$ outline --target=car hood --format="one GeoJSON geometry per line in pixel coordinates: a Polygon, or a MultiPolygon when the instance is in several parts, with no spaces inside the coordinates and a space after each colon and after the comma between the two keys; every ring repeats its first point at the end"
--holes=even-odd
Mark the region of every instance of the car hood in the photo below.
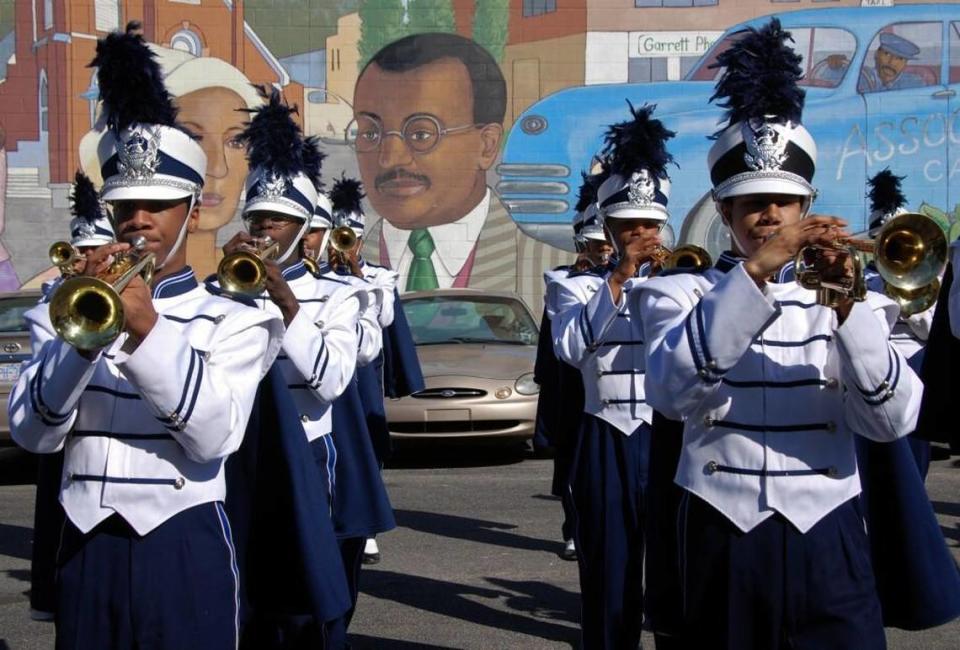
{"type": "Polygon", "coordinates": [[[536,346],[484,344],[438,344],[417,346],[417,354],[424,377],[457,376],[471,376],[490,379],[515,379],[522,375],[533,371],[536,354],[536,346]]]}

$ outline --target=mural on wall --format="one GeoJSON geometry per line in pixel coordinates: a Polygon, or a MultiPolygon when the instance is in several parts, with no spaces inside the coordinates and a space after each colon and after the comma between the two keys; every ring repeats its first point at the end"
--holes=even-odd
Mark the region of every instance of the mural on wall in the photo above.
{"type": "Polygon", "coordinates": [[[674,171],[669,237],[722,249],[726,236],[707,193],[706,152],[721,111],[708,103],[716,71],[708,66],[746,23],[777,11],[805,59],[806,123],[820,146],[818,210],[863,222],[866,178],[885,165],[907,178],[903,189],[916,210],[921,206],[947,229],[958,230],[960,187],[951,184],[960,166],[960,5],[863,0],[838,0],[829,6],[805,0],[785,5],[769,0],[309,0],[0,0],[0,198],[0,292],[36,285],[55,274],[45,256],[50,243],[67,235],[67,189],[77,168],[99,180],[94,153],[98,136],[95,72],[88,68],[97,38],[133,19],[141,20],[188,126],[200,136],[209,161],[201,208],[201,230],[189,239],[189,263],[203,276],[216,270],[220,245],[236,231],[246,163],[236,137],[257,97],[250,84],[276,85],[294,105],[306,133],[322,138],[327,184],[342,173],[363,179],[367,196],[366,258],[400,271],[402,290],[467,287],[518,292],[536,311],[542,303],[542,270],[571,259],[570,223],[581,171],[590,170],[606,124],[624,119],[627,104],[658,103],[657,115],[679,134],[670,146],[681,167],[674,171]]]}

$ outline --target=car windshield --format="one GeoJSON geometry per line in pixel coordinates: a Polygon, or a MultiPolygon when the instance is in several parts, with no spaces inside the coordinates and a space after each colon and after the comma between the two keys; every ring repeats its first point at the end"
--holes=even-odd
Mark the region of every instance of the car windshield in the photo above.
{"type": "MultiPolygon", "coordinates": [[[[803,59],[802,63],[803,75],[799,85],[807,87],[823,87],[832,88],[838,86],[844,78],[856,51],[856,39],[849,31],[835,27],[791,27],[788,31],[792,34],[793,42],[787,42],[803,59]]],[[[711,68],[720,54],[730,47],[745,34],[745,29],[727,35],[712,47],[688,74],[686,79],[692,81],[715,81],[722,72],[722,68],[711,68]]]]}
{"type": "Polygon", "coordinates": [[[518,299],[494,296],[438,296],[404,299],[403,305],[411,330],[414,341],[417,345],[479,343],[510,345],[536,345],[538,340],[538,327],[526,308],[518,299]]]}
{"type": "Polygon", "coordinates": [[[0,300],[0,332],[8,333],[17,332],[25,332],[29,330],[23,318],[25,312],[38,304],[38,297],[34,296],[27,297],[19,297],[0,300]]]}

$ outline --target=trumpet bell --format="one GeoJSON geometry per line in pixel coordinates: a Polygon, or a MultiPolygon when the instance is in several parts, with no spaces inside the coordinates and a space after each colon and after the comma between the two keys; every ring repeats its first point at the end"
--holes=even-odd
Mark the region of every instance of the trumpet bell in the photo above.
{"type": "Polygon", "coordinates": [[[49,315],[55,330],[62,339],[79,350],[92,350],[105,347],[114,341],[122,331],[125,321],[123,305],[118,293],[111,284],[95,277],[77,276],[64,281],[53,295],[49,307],[49,315]]]}
{"type": "Polygon", "coordinates": [[[345,253],[352,250],[356,245],[358,238],[353,229],[348,226],[340,226],[331,231],[330,242],[330,246],[339,253],[345,253]]]}
{"type": "Polygon", "coordinates": [[[679,247],[670,252],[661,265],[664,270],[679,269],[688,269],[697,272],[703,271],[713,265],[712,258],[708,251],[701,247],[693,244],[687,244],[679,247]]]}
{"type": "Polygon", "coordinates": [[[249,296],[256,296],[261,294],[266,286],[266,267],[261,258],[254,253],[246,251],[241,251],[225,256],[218,265],[217,275],[221,288],[228,293],[249,296]]]}
{"type": "Polygon", "coordinates": [[[874,256],[878,272],[888,284],[905,293],[923,289],[939,278],[946,265],[948,247],[945,234],[936,222],[922,214],[916,213],[906,213],[897,216],[886,223],[877,237],[874,256]]]}
{"type": "Polygon", "coordinates": [[[908,317],[929,310],[936,302],[940,292],[941,284],[939,279],[934,279],[931,283],[912,290],[906,290],[887,284],[885,288],[885,294],[899,305],[901,316],[908,317]]]}

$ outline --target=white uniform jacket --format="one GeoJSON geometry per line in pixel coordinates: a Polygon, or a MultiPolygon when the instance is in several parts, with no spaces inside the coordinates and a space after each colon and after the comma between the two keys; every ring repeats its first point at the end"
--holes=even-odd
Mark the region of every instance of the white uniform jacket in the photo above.
{"type": "MultiPolygon", "coordinates": [[[[906,317],[900,314],[892,327],[890,338],[903,355],[912,369],[919,374],[922,366],[925,347],[931,330],[935,308],[935,304],[926,310],[906,317]]],[[[881,276],[875,270],[869,269],[864,273],[868,289],[883,294],[885,289],[885,284],[881,276]]]]}
{"type": "Polygon", "coordinates": [[[49,319],[47,303],[41,304],[25,314],[32,333],[33,358],[25,363],[8,405],[12,435],[19,445],[36,453],[52,453],[66,447],[60,498],[69,519],[84,533],[116,512],[140,534],[146,534],[172,516],[195,505],[225,499],[224,458],[240,447],[259,383],[279,351],[283,329],[280,320],[198,286],[190,267],[160,281],[153,290],[153,305],[160,316],[152,330],[131,354],[123,351],[126,333],[90,362],[56,335],[49,319]]]}
{"type": "Polygon", "coordinates": [[[685,420],[684,443],[675,482],[710,503],[743,531],[749,531],[777,511],[803,532],[861,490],[854,447],[854,432],[880,442],[896,440],[914,429],[922,392],[920,381],[888,338],[898,309],[888,298],[871,292],[866,302],[856,303],[840,328],[834,311],[815,303],[815,294],[793,282],[767,283],[761,291],[736,260],[724,254],[716,267],[701,274],[678,274],[651,279],[629,298],[630,309],[641,309],[647,346],[646,391],[652,406],[672,419],[685,420]]]}
{"type": "Polygon", "coordinates": [[[381,290],[382,300],[379,308],[378,321],[381,328],[389,327],[393,323],[395,310],[395,293],[399,276],[397,272],[382,266],[371,264],[361,259],[361,269],[365,280],[381,290]]]}
{"type": "MultiPolygon", "coordinates": [[[[359,314],[367,307],[367,294],[356,290],[347,283],[324,277],[318,278],[311,274],[300,261],[284,269],[282,273],[299,304],[298,313],[286,327],[281,352],[277,357],[277,361],[293,397],[308,440],[313,441],[332,432],[332,414],[331,403],[341,395],[353,377],[357,363],[359,314]]],[[[268,294],[264,293],[255,299],[257,306],[268,313],[280,316],[281,312],[268,294]]]]}
{"type": "Polygon", "coordinates": [[[319,277],[349,285],[357,292],[365,294],[366,300],[363,308],[360,313],[356,328],[358,342],[357,367],[365,366],[377,358],[382,350],[382,331],[379,319],[384,297],[383,289],[372,283],[350,274],[337,274],[328,264],[322,264],[319,268],[319,277]]]}
{"type": "Polygon", "coordinates": [[[624,287],[619,305],[614,303],[606,278],[594,272],[572,274],[565,279],[550,283],[547,302],[556,357],[581,370],[585,391],[584,411],[605,421],[626,435],[632,434],[640,424],[652,422],[652,410],[646,401],[644,390],[644,360],[642,327],[626,307],[626,296],[647,280],[643,278],[632,279],[624,287]]]}

